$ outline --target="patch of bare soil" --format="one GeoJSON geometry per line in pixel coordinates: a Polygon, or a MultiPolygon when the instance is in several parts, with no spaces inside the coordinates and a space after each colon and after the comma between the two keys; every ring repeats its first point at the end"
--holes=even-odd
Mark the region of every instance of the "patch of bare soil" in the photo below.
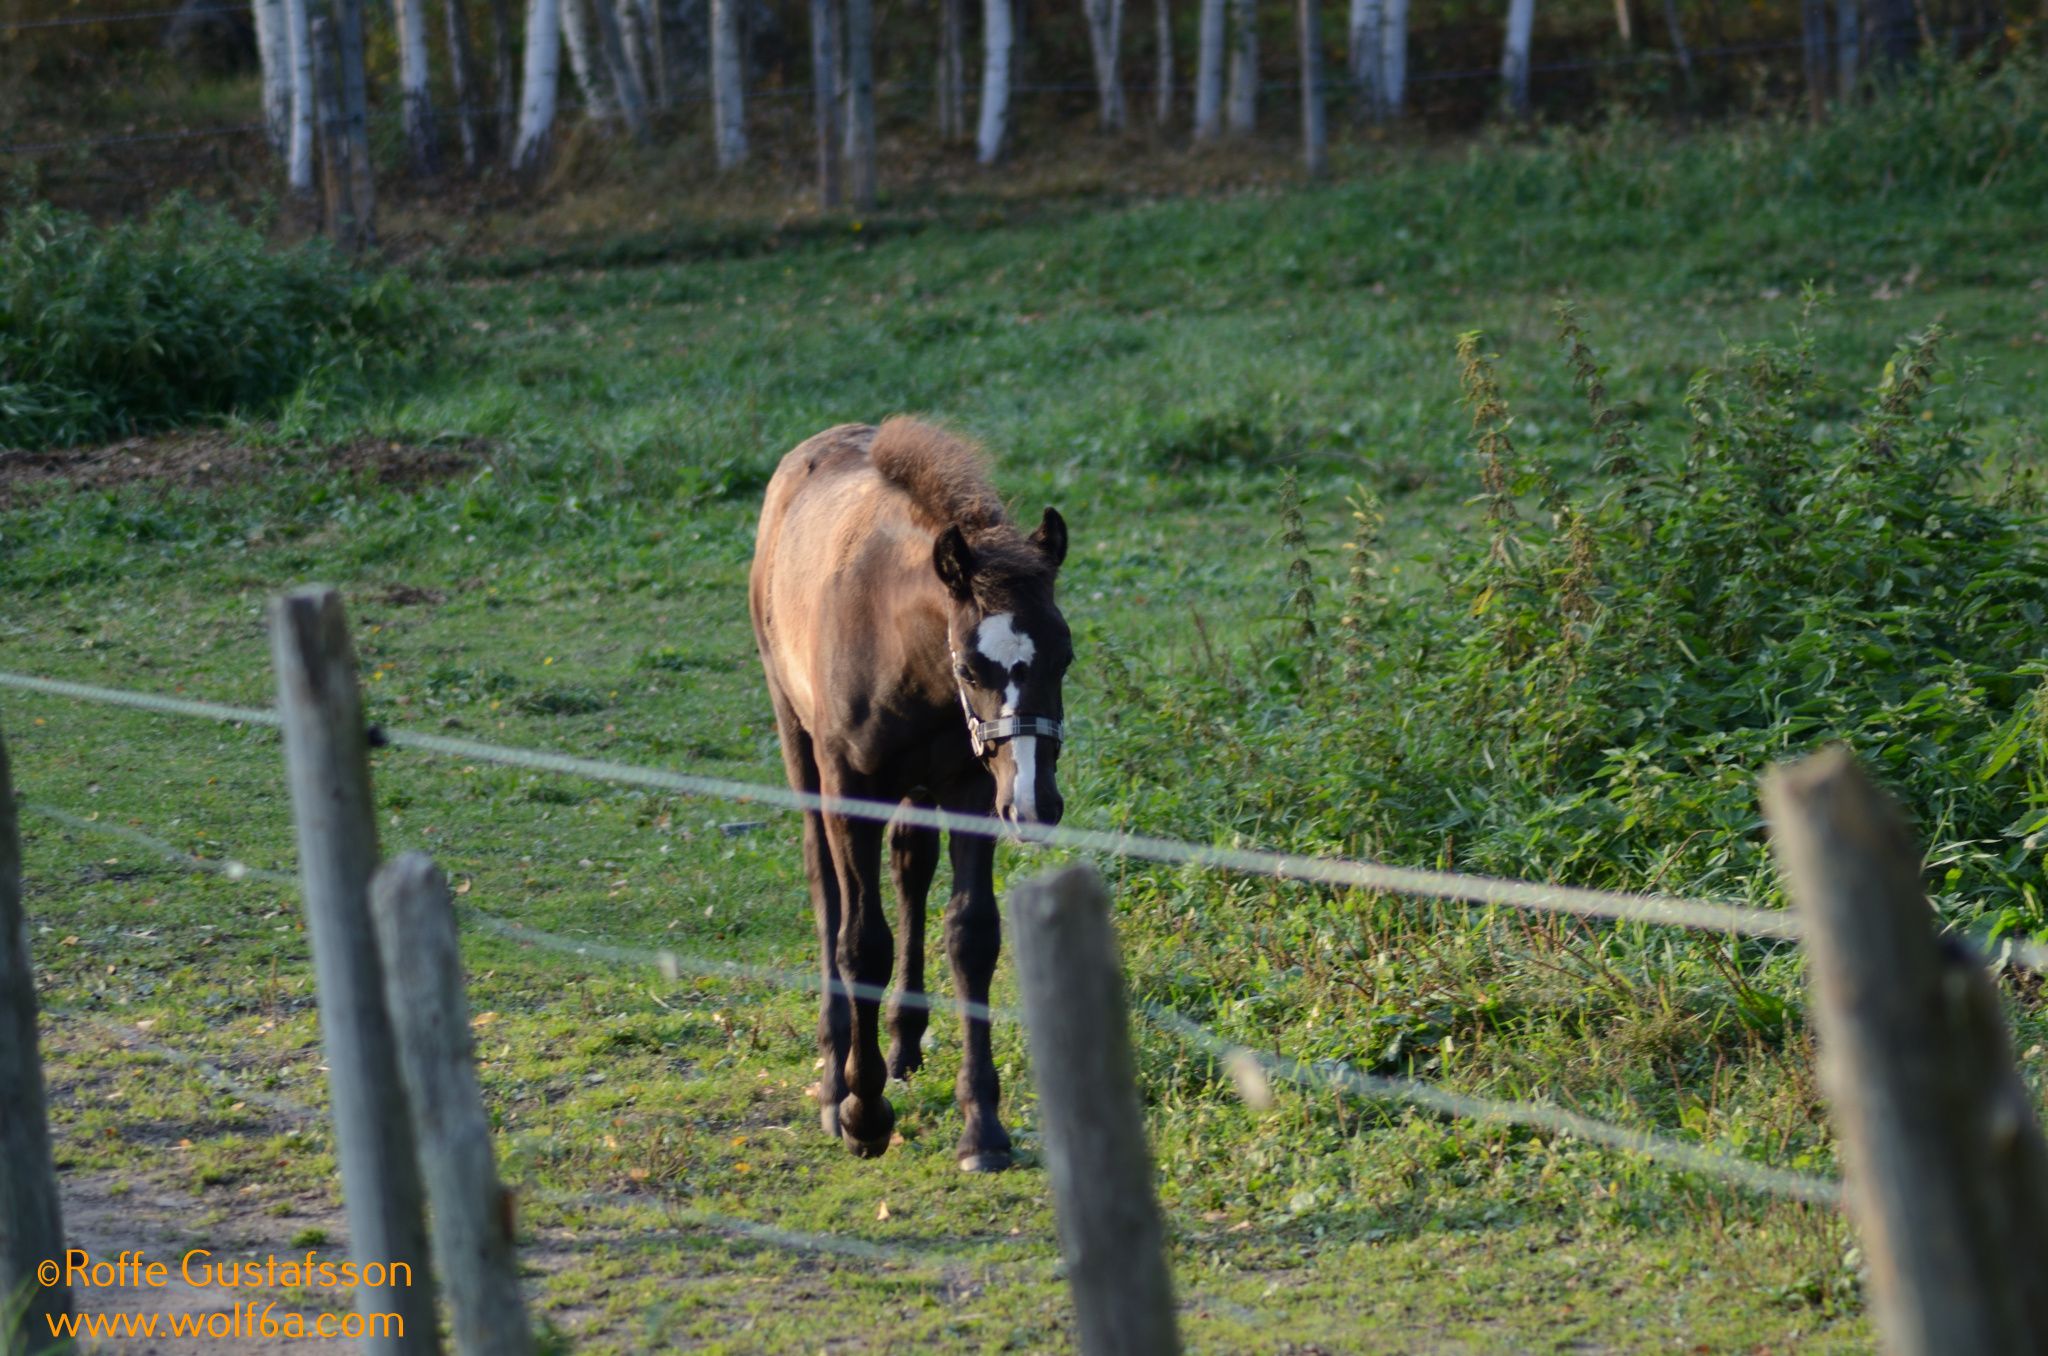
{"type": "Polygon", "coordinates": [[[490,460],[491,445],[481,438],[421,445],[370,437],[317,447],[251,447],[218,430],[130,438],[103,446],[40,451],[0,451],[0,510],[21,507],[67,492],[98,491],[141,483],[177,488],[202,488],[242,484],[275,470],[323,470],[338,477],[366,474],[382,485],[412,486],[450,479],[467,473],[490,460]]]}
{"type": "Polygon", "coordinates": [[[328,1236],[317,1249],[323,1258],[337,1261],[346,1255],[346,1230],[338,1210],[308,1207],[287,1215],[268,1213],[239,1216],[233,1211],[209,1210],[188,1191],[112,1175],[67,1175],[60,1184],[67,1247],[85,1251],[94,1262],[116,1263],[124,1252],[140,1252],[146,1261],[166,1263],[166,1274],[130,1284],[72,1286],[74,1309],[81,1315],[131,1316],[139,1324],[155,1315],[158,1334],[85,1340],[81,1350],[137,1356],[250,1356],[280,1350],[281,1338],[249,1331],[251,1305],[279,1323],[298,1313],[309,1332],[320,1315],[348,1313],[348,1292],[334,1291],[335,1305],[305,1303],[305,1292],[289,1296],[284,1289],[241,1286],[226,1288],[188,1283],[181,1261],[192,1249],[207,1249],[213,1257],[195,1259],[191,1276],[204,1281],[211,1263],[303,1256],[307,1249],[286,1242],[316,1226],[328,1236]],[[173,1314],[182,1325],[208,1330],[206,1337],[170,1337],[173,1314]]]}

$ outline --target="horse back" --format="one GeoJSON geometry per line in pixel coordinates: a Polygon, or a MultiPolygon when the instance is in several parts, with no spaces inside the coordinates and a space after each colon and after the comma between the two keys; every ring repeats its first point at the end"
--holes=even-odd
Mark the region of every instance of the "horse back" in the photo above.
{"type": "Polygon", "coordinates": [[[867,454],[877,430],[867,425],[842,425],[815,435],[785,455],[766,490],[750,577],[750,610],[766,676],[807,732],[824,737],[875,704],[938,684],[944,696],[944,596],[931,566],[933,533],[917,520],[907,496],[874,469],[867,454]]]}

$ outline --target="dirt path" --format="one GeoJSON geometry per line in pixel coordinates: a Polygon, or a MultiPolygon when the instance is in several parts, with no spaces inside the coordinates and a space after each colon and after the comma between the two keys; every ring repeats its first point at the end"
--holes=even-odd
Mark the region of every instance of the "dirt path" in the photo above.
{"type": "Polygon", "coordinates": [[[189,1190],[170,1190],[128,1177],[67,1175],[62,1184],[65,1231],[71,1248],[84,1250],[94,1262],[115,1262],[124,1251],[143,1253],[145,1261],[165,1263],[161,1284],[73,1285],[74,1308],[82,1315],[133,1316],[138,1323],[158,1315],[157,1328],[168,1334],[173,1315],[209,1327],[209,1336],[124,1336],[86,1340],[82,1350],[129,1356],[246,1356],[274,1352],[297,1344],[246,1330],[251,1301],[280,1323],[297,1313],[309,1331],[319,1315],[349,1312],[347,1292],[334,1292],[334,1303],[306,1303],[307,1295],[282,1288],[197,1286],[182,1280],[180,1262],[192,1248],[207,1249],[213,1258],[194,1258],[195,1276],[210,1262],[303,1256],[307,1249],[288,1243],[317,1228],[326,1234],[318,1249],[324,1258],[337,1259],[346,1252],[345,1228],[338,1213],[277,1213],[235,1210],[225,1202],[195,1199],[189,1190]]]}

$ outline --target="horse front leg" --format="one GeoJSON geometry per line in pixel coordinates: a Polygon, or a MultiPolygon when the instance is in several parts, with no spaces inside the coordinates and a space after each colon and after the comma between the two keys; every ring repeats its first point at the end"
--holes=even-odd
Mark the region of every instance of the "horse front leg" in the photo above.
{"type": "MultiPolygon", "coordinates": [[[[840,885],[841,917],[836,949],[838,975],[851,989],[852,1029],[843,1067],[845,1094],[839,1104],[839,1128],[847,1149],[861,1157],[878,1157],[888,1148],[896,1117],[884,1094],[887,1070],[879,1044],[880,998],[890,980],[893,938],[883,910],[880,883],[883,825],[826,814],[825,826],[840,885]]],[[[827,787],[826,795],[856,795],[860,792],[827,787]]]]}
{"type": "Polygon", "coordinates": [[[956,1100],[966,1121],[956,1152],[959,1168],[969,1172],[996,1172],[1011,1166],[1011,1141],[999,1118],[999,1081],[992,1053],[987,1004],[1000,949],[1000,919],[993,884],[994,839],[953,831],[949,845],[954,887],[945,918],[945,941],[966,1034],[962,1065],[956,1086],[956,1100]]]}
{"type": "Polygon", "coordinates": [[[936,829],[894,823],[889,834],[891,865],[898,897],[896,985],[887,1014],[891,1037],[887,1063],[890,1078],[906,1079],[922,1065],[922,1040],[929,1023],[929,1002],[925,994],[924,949],[927,901],[940,853],[940,835],[936,829]]]}
{"type": "Polygon", "coordinates": [[[811,889],[818,942],[821,972],[820,1004],[817,1037],[821,1071],[817,1087],[820,1125],[827,1135],[840,1135],[840,1105],[847,1091],[844,1071],[852,1036],[852,1012],[840,975],[836,952],[843,914],[839,881],[821,815],[813,811],[804,814],[803,845],[805,866],[811,889]]]}

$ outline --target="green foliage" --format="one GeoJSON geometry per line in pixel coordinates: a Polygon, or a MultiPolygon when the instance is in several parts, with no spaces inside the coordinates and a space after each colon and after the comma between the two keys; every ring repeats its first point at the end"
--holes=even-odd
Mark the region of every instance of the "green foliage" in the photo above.
{"type": "Polygon", "coordinates": [[[321,242],[278,251],[267,247],[260,233],[215,210],[174,198],[142,221],[101,228],[38,204],[10,211],[0,232],[0,446],[46,447],[166,427],[222,414],[266,411],[317,376],[346,379],[378,359],[412,349],[433,332],[428,304],[402,275],[360,273],[321,242]]]}

